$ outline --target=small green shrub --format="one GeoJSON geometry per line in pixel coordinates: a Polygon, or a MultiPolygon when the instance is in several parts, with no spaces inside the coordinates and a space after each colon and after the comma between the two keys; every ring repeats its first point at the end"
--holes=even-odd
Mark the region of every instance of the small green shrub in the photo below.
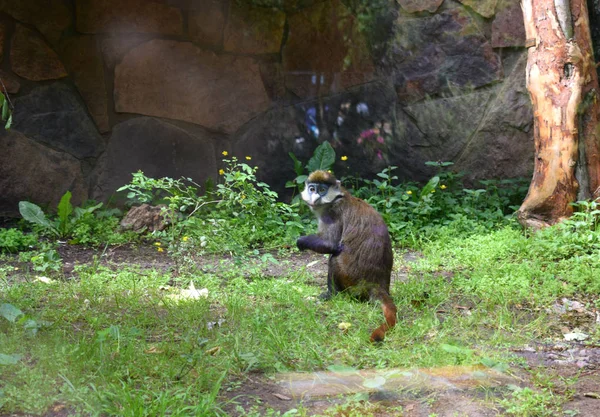
{"type": "Polygon", "coordinates": [[[292,152],[288,152],[290,157],[294,163],[294,169],[296,176],[293,180],[286,183],[286,188],[294,188],[298,193],[292,200],[294,203],[299,202],[300,194],[299,194],[304,188],[305,181],[310,173],[317,170],[323,170],[328,171],[334,166],[336,153],[335,151],[329,142],[325,141],[316,148],[312,156],[305,167],[292,152]]]}
{"type": "Polygon", "coordinates": [[[358,187],[353,191],[355,195],[366,200],[380,212],[386,221],[394,239],[399,243],[411,246],[418,245],[420,240],[430,238],[440,231],[440,227],[456,223],[459,227],[454,230],[462,229],[467,234],[470,230],[487,229],[491,230],[506,223],[516,208],[516,204],[525,196],[526,189],[524,180],[481,181],[485,188],[477,189],[465,188],[462,181],[462,174],[447,170],[453,164],[449,162],[428,162],[427,165],[438,167],[439,172],[422,187],[415,183],[394,184],[399,178],[393,173],[398,167],[392,166],[377,174],[378,179],[358,181],[358,187]]]}
{"type": "Polygon", "coordinates": [[[60,272],[62,268],[62,259],[56,249],[54,244],[48,242],[44,242],[40,244],[38,249],[28,252],[21,252],[18,259],[22,262],[31,262],[35,271],[43,273],[56,272],[60,272]]]}
{"type": "Polygon", "coordinates": [[[17,229],[12,228],[10,229],[0,229],[0,253],[16,253],[34,246],[37,242],[36,236],[31,234],[26,234],[17,229]]]}

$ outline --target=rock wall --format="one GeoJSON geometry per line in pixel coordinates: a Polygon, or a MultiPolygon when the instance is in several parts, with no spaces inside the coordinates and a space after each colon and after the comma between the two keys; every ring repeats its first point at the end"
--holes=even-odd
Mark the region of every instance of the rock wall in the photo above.
{"type": "Polygon", "coordinates": [[[198,182],[218,178],[223,150],[242,158],[250,155],[263,180],[282,193],[286,181],[294,177],[289,151],[305,162],[319,143],[328,140],[347,161],[336,161],[335,174],[371,176],[389,165],[395,165],[402,180],[424,180],[433,173],[423,164],[431,160],[454,161],[456,170],[466,170],[470,179],[528,176],[533,164],[532,117],[524,79],[526,58],[520,0],[373,0],[366,9],[357,7],[365,2],[337,0],[0,0],[0,77],[14,105],[14,128],[0,134],[0,215],[15,215],[19,199],[54,206],[65,191],[72,190],[75,204],[90,198],[107,201],[139,169],[152,176],[191,177],[198,182]]]}

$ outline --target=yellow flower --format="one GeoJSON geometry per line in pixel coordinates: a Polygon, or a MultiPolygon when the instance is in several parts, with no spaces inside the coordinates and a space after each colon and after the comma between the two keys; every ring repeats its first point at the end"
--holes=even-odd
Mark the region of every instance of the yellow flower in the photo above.
{"type": "Polygon", "coordinates": [[[158,252],[162,252],[165,250],[163,248],[159,247],[157,249],[158,252]]]}
{"type": "Polygon", "coordinates": [[[409,190],[405,192],[407,193],[405,194],[412,195],[412,191],[410,190],[409,190]]]}
{"type": "Polygon", "coordinates": [[[157,246],[161,246],[161,242],[155,242],[154,245],[157,246]]]}
{"type": "Polygon", "coordinates": [[[442,189],[442,190],[447,188],[447,186],[443,184],[439,187],[442,189]]]}
{"type": "Polygon", "coordinates": [[[250,160],[253,159],[249,156],[246,156],[245,158],[246,160],[250,160]]]}
{"type": "Polygon", "coordinates": [[[241,196],[241,200],[245,199],[246,198],[245,194],[242,194],[241,196]]]}
{"type": "Polygon", "coordinates": [[[185,242],[187,242],[189,239],[189,237],[187,236],[185,236],[181,239],[185,242]]]}
{"type": "Polygon", "coordinates": [[[341,159],[343,161],[345,161],[349,158],[346,156],[342,156],[341,159]]]}
{"type": "Polygon", "coordinates": [[[224,175],[225,171],[222,169],[219,170],[219,175],[224,175]]]}
{"type": "Polygon", "coordinates": [[[227,151],[223,151],[222,154],[223,156],[227,156],[228,154],[228,152],[227,151]]]}
{"type": "Polygon", "coordinates": [[[431,193],[434,193],[435,191],[435,189],[431,190],[431,193]]]}

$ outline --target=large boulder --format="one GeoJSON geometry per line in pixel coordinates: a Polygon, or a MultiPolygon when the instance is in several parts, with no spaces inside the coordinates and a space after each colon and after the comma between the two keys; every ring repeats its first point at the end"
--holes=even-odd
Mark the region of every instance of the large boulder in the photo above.
{"type": "Polygon", "coordinates": [[[283,12],[269,8],[252,7],[239,2],[231,1],[229,10],[227,24],[225,28],[224,39],[224,49],[229,52],[245,54],[255,54],[278,53],[281,47],[286,16],[283,12]]]}
{"type": "Polygon", "coordinates": [[[115,68],[115,111],[161,117],[195,123],[216,131],[232,133],[245,123],[269,107],[270,101],[262,82],[259,66],[252,58],[216,54],[199,48],[191,43],[166,40],[152,40],[132,49],[115,68]]]}
{"type": "Polygon", "coordinates": [[[436,14],[416,18],[412,17],[400,16],[396,24],[396,33],[389,47],[389,59],[391,70],[395,75],[396,88],[400,99],[404,101],[420,100],[428,96],[459,90],[463,91],[481,87],[499,81],[502,77],[502,68],[500,59],[483,33],[482,22],[462,7],[458,6],[448,8],[436,14]]]}
{"type": "Polygon", "coordinates": [[[506,72],[510,74],[497,91],[493,99],[486,108],[477,112],[485,115],[478,128],[471,137],[459,156],[455,160],[455,169],[467,172],[467,179],[530,177],[533,170],[534,146],[532,131],[533,127],[533,117],[530,98],[525,83],[525,69],[527,62],[527,51],[519,51],[514,58],[517,62],[506,72]]]}
{"type": "Polygon", "coordinates": [[[152,35],[132,33],[120,34],[103,38],[100,42],[100,47],[105,65],[112,70],[132,48],[150,40],[152,35]]]}
{"type": "Polygon", "coordinates": [[[13,129],[19,131],[41,143],[46,144],[54,149],[65,151],[79,159],[94,158],[100,154],[104,147],[104,143],[95,126],[88,114],[83,103],[79,99],[76,91],[67,84],[59,82],[48,85],[41,86],[33,90],[28,94],[14,99],[15,107],[13,114],[13,129]]]}
{"type": "Polygon", "coordinates": [[[495,89],[488,89],[483,91],[476,91],[469,94],[426,100],[403,107],[403,110],[416,125],[422,134],[418,144],[419,153],[425,161],[454,161],[460,154],[465,146],[471,139],[484,117],[485,110],[496,93],[495,89]]]}
{"type": "Polygon", "coordinates": [[[13,36],[10,57],[12,70],[18,75],[23,78],[34,81],[39,81],[59,79],[68,75],[59,57],[53,49],[48,46],[44,40],[36,32],[20,24],[16,24],[15,32],[13,36]]]}
{"type": "Polygon", "coordinates": [[[3,21],[0,21],[0,61],[2,61],[4,57],[4,50],[5,42],[7,38],[8,27],[7,22],[3,21]]]}
{"type": "Polygon", "coordinates": [[[435,12],[440,6],[444,0],[397,0],[403,10],[408,13],[416,13],[420,12],[427,11],[431,13],[435,12]]]}
{"type": "Polygon", "coordinates": [[[180,10],[166,4],[162,1],[150,0],[76,0],[76,14],[77,30],[82,33],[148,33],[164,35],[181,35],[183,31],[183,18],[180,10]]]}
{"type": "Polygon", "coordinates": [[[11,16],[16,20],[25,24],[33,25],[45,38],[49,42],[54,45],[58,42],[62,33],[71,25],[72,19],[72,13],[64,0],[46,0],[42,1],[36,0],[0,0],[0,12],[4,12],[11,16]]]}
{"type": "Polygon", "coordinates": [[[181,177],[190,177],[201,185],[209,178],[216,178],[217,172],[213,142],[223,138],[196,127],[179,125],[172,122],[146,117],[140,117],[126,121],[115,126],[107,148],[98,165],[94,174],[94,183],[93,198],[106,201],[120,187],[132,181],[132,173],[142,170],[145,175],[153,178],[166,177],[177,179],[181,177]]]}
{"type": "Polygon", "coordinates": [[[317,3],[288,17],[289,32],[288,38],[282,51],[283,68],[285,75],[286,87],[299,97],[306,98],[321,96],[342,91],[352,86],[358,85],[373,80],[375,69],[365,36],[360,30],[359,22],[340,0],[332,0],[317,3]]]}
{"type": "Polygon", "coordinates": [[[61,54],[67,68],[87,106],[88,110],[97,126],[99,131],[103,133],[109,131],[108,108],[108,97],[105,84],[105,78],[104,65],[97,40],[94,36],[85,35],[68,38],[61,43],[61,54]]]}
{"type": "Polygon", "coordinates": [[[13,216],[18,215],[18,201],[29,201],[54,210],[62,195],[67,191],[71,191],[73,204],[78,205],[87,199],[87,185],[82,174],[81,164],[77,159],[67,153],[50,149],[14,130],[6,131],[0,128],[0,189],[2,193],[0,200],[0,216],[13,216]]]}
{"type": "Polygon", "coordinates": [[[190,39],[197,44],[214,48],[222,48],[226,18],[226,4],[220,0],[198,0],[202,7],[195,8],[189,12],[188,26],[190,39]]]}
{"type": "Polygon", "coordinates": [[[521,2],[518,0],[505,0],[500,3],[492,24],[492,45],[494,48],[505,47],[521,47],[525,45],[525,30],[523,20],[523,15],[521,7],[521,2]]]}
{"type": "Polygon", "coordinates": [[[257,175],[259,179],[267,181],[273,189],[282,195],[285,191],[285,183],[295,177],[292,160],[287,156],[290,151],[306,162],[317,144],[308,137],[304,138],[305,132],[301,129],[302,111],[292,106],[277,106],[262,114],[248,123],[234,136],[235,144],[233,148],[233,153],[241,162],[246,162],[252,166],[258,166],[257,175]],[[246,161],[246,157],[251,157],[250,161],[246,161]]]}
{"type": "Polygon", "coordinates": [[[495,12],[496,7],[498,0],[458,0],[463,4],[469,7],[482,16],[488,18],[493,17],[495,12]]]}

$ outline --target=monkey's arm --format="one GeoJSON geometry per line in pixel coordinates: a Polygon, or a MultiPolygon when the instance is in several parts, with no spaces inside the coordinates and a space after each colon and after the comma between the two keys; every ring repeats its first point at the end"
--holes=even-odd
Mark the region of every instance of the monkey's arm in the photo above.
{"type": "Polygon", "coordinates": [[[300,237],[297,241],[297,245],[298,249],[303,250],[309,249],[318,253],[323,254],[329,254],[338,255],[342,249],[342,245],[328,241],[324,239],[318,235],[314,234],[300,237]]]}

